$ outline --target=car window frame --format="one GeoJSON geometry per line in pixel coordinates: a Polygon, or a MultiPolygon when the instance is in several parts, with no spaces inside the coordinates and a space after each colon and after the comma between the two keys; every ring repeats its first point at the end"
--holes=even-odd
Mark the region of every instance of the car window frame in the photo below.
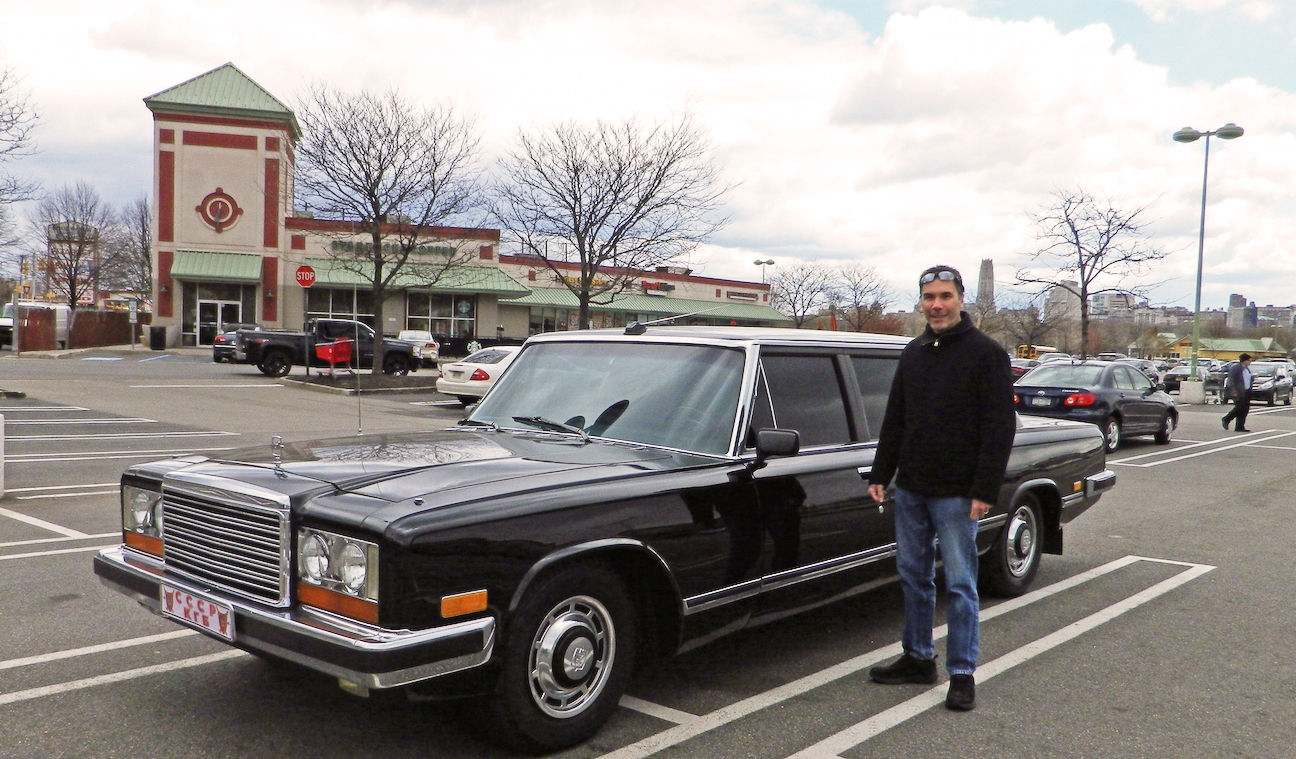
{"type": "MultiPolygon", "coordinates": [[[[757,378],[751,393],[743,429],[749,429],[754,420],[758,395],[762,387],[770,404],[771,417],[778,426],[778,419],[763,362],[766,357],[784,356],[793,357],[801,356],[831,358],[842,396],[849,440],[843,442],[823,443],[802,446],[802,452],[833,450],[840,450],[847,447],[866,443],[859,430],[862,419],[862,409],[859,398],[859,389],[844,346],[789,346],[774,344],[762,344],[757,346],[756,361],[757,378]]],[[[754,436],[744,435],[742,453],[747,454],[754,452],[754,436]]],[[[781,429],[795,429],[790,427],[777,427],[781,429]]]]}

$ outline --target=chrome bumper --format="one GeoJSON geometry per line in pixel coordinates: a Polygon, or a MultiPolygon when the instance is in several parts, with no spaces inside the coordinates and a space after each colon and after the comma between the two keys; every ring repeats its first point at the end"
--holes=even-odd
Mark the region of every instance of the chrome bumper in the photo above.
{"type": "MultiPolygon", "coordinates": [[[[423,630],[391,630],[358,622],[328,612],[300,606],[285,610],[270,610],[211,591],[198,585],[168,576],[166,583],[199,597],[234,607],[234,645],[244,648],[256,649],[355,684],[374,689],[392,688],[484,665],[491,657],[495,639],[495,620],[490,616],[423,630]]],[[[161,615],[162,564],[154,558],[119,547],[102,550],[94,559],[95,572],[103,584],[136,600],[154,613],[161,615]]],[[[183,625],[183,620],[165,617],[183,625]]]]}
{"type": "Polygon", "coordinates": [[[1104,470],[1102,472],[1090,475],[1085,478],[1085,498],[1091,498],[1104,492],[1114,487],[1116,480],[1116,473],[1111,470],[1104,470]]]}

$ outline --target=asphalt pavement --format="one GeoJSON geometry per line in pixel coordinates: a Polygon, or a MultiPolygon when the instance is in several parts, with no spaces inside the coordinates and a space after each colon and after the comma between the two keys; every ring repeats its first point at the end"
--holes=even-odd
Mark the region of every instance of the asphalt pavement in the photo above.
{"type": "MultiPolygon", "coordinates": [[[[940,757],[1287,757],[1296,741],[1296,665],[1289,656],[1296,612],[1289,600],[1296,497],[1296,407],[1254,408],[1246,435],[1220,429],[1221,406],[1184,406],[1175,442],[1164,447],[1145,437],[1128,440],[1107,462],[1120,478],[1113,492],[1067,527],[1064,556],[1047,556],[1031,593],[1014,601],[985,601],[977,710],[963,715],[941,709],[945,686],[878,686],[867,681],[867,667],[896,655],[901,625],[899,591],[894,583],[694,650],[638,672],[621,707],[595,739],[559,757],[940,757]]],[[[0,353],[0,387],[27,397],[0,401],[6,421],[6,489],[0,514],[0,753],[8,757],[508,757],[463,727],[462,706],[354,698],[320,675],[277,668],[153,616],[98,584],[89,566],[94,551],[119,539],[117,477],[128,464],[166,455],[265,444],[274,433],[288,440],[425,429],[450,424],[462,414],[456,403],[435,394],[347,397],[284,387],[248,367],[213,364],[199,352],[91,351],[47,362],[0,353]]]]}

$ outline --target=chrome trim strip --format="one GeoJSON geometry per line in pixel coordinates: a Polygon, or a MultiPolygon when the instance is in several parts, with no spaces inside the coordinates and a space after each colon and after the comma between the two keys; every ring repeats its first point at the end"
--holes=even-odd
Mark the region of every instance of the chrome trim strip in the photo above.
{"type": "Polygon", "coordinates": [[[1089,496],[1085,491],[1064,496],[1061,500],[1061,505],[1064,509],[1078,504],[1084,501],[1089,496]]]}
{"type": "MultiPolygon", "coordinates": [[[[451,659],[425,663],[412,668],[382,673],[357,672],[264,642],[241,633],[236,634],[236,642],[280,656],[312,669],[372,688],[391,688],[481,665],[488,661],[493,651],[496,623],[493,617],[474,619],[425,630],[391,630],[348,619],[328,612],[303,607],[294,611],[272,612],[232,598],[220,597],[220,602],[234,608],[236,614],[342,649],[365,653],[380,653],[397,651],[455,637],[479,634],[482,640],[482,651],[451,659]]],[[[100,550],[99,558],[121,570],[160,584],[163,578],[125,562],[123,547],[100,550]]],[[[100,581],[105,585],[132,598],[156,613],[160,613],[161,603],[158,597],[144,595],[125,588],[101,576],[100,581]]],[[[213,598],[212,593],[168,575],[165,582],[201,598],[213,598]]],[[[161,561],[132,550],[130,559],[162,569],[161,561]]]]}
{"type": "Polygon", "coordinates": [[[280,509],[286,511],[292,506],[288,495],[228,478],[184,471],[166,473],[162,483],[163,490],[171,488],[195,497],[217,500],[227,499],[231,493],[241,495],[251,499],[253,505],[280,509]]]}
{"type": "Polygon", "coordinates": [[[627,538],[607,538],[574,545],[561,549],[543,557],[530,568],[519,582],[509,603],[508,611],[510,615],[516,610],[525,592],[538,574],[553,563],[582,553],[612,547],[626,547],[642,549],[655,560],[665,572],[674,587],[675,597],[680,596],[674,573],[665,560],[655,549],[640,541],[627,538]]]}
{"type": "Polygon", "coordinates": [[[827,560],[814,564],[783,571],[772,575],[766,575],[761,590],[775,590],[826,576],[890,558],[896,556],[896,544],[892,543],[845,556],[827,560]]]}
{"type": "Polygon", "coordinates": [[[711,591],[683,600],[684,609],[682,613],[686,616],[754,597],[761,592],[761,579],[755,579],[711,591]]]}

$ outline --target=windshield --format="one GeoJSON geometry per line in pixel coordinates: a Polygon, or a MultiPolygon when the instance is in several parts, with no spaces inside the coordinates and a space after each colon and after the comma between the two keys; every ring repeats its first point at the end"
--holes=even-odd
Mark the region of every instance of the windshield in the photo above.
{"type": "Polygon", "coordinates": [[[1271,377],[1275,375],[1278,367],[1272,366],[1253,365],[1250,369],[1253,375],[1260,377],[1271,377]]]}
{"type": "Polygon", "coordinates": [[[1041,365],[1032,371],[1021,380],[1020,384],[1035,386],[1056,386],[1081,387],[1097,385],[1103,370],[1103,366],[1071,365],[1041,365]]]}
{"type": "Polygon", "coordinates": [[[13,302],[4,304],[2,312],[0,312],[0,318],[13,318],[15,308],[13,302]]]}
{"type": "Polygon", "coordinates": [[[741,350],[706,346],[592,342],[584,343],[540,343],[524,350],[469,419],[511,428],[535,428],[515,421],[515,417],[538,417],[581,428],[590,435],[717,455],[727,454],[734,427],[745,358],[741,350]]]}

